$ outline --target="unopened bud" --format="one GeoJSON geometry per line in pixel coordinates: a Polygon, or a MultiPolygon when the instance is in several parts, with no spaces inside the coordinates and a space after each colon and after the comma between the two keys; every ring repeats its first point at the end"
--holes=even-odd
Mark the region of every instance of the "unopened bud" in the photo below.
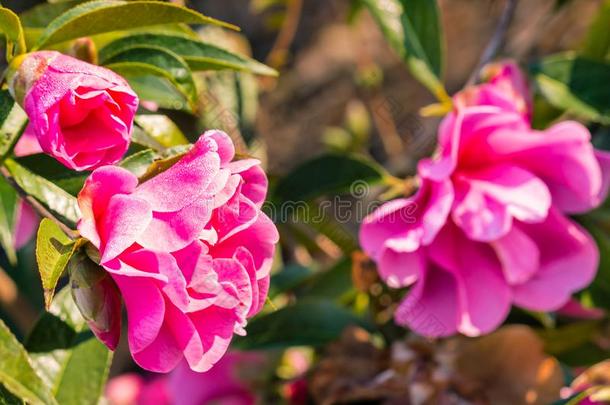
{"type": "Polygon", "coordinates": [[[101,267],[95,263],[83,252],[77,252],[70,261],[69,265],[71,290],[74,302],[96,336],[113,351],[116,347],[120,336],[121,312],[121,300],[119,290],[109,274],[101,267]]]}
{"type": "Polygon", "coordinates": [[[85,62],[93,64],[97,64],[98,58],[97,48],[93,40],[87,37],[83,37],[78,39],[74,41],[70,50],[69,54],[74,57],[85,62]]]}

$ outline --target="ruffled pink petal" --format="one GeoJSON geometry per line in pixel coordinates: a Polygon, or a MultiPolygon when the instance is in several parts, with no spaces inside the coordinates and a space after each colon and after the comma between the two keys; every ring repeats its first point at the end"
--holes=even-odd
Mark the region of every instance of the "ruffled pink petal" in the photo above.
{"type": "Polygon", "coordinates": [[[394,239],[393,246],[394,251],[411,252],[423,245],[429,244],[446,221],[453,199],[453,189],[449,181],[437,182],[425,180],[415,196],[411,199],[398,199],[385,204],[364,219],[360,232],[360,243],[366,253],[375,259],[384,248],[385,241],[390,238],[394,239]]]}
{"type": "Polygon", "coordinates": [[[235,149],[232,141],[228,134],[222,131],[218,130],[210,130],[205,132],[202,136],[205,139],[213,139],[217,146],[217,151],[220,158],[221,165],[225,165],[229,164],[235,155],[235,149]]]}
{"type": "Polygon", "coordinates": [[[201,137],[187,154],[175,164],[167,170],[138,186],[134,194],[136,196],[150,202],[155,212],[174,212],[192,204],[204,191],[217,175],[220,169],[220,161],[217,143],[209,137],[201,137]]]}
{"type": "Polygon", "coordinates": [[[516,304],[528,309],[540,311],[551,311],[557,309],[567,302],[571,294],[588,285],[593,279],[596,273],[599,261],[599,254],[595,243],[590,236],[578,225],[565,217],[556,210],[552,210],[544,223],[538,224],[521,224],[522,229],[536,244],[540,253],[540,267],[537,273],[525,283],[514,287],[514,300],[516,304]]]}
{"type": "Polygon", "coordinates": [[[424,253],[420,250],[412,252],[406,252],[396,251],[391,248],[391,244],[392,240],[388,240],[387,246],[380,255],[377,264],[378,272],[381,277],[388,286],[392,288],[397,288],[406,287],[414,283],[417,279],[426,269],[426,261],[424,253]]]}
{"type": "Polygon", "coordinates": [[[191,314],[191,318],[201,338],[204,349],[204,353],[202,357],[193,361],[187,359],[192,370],[199,372],[204,372],[208,370],[221,359],[226,352],[228,348],[233,335],[235,323],[239,321],[235,316],[234,311],[212,306],[210,308],[191,314]]]}
{"type": "Polygon", "coordinates": [[[197,239],[201,231],[210,219],[212,212],[212,207],[213,201],[202,198],[198,198],[188,205],[175,212],[153,212],[152,219],[147,225],[147,227],[138,237],[137,242],[141,245],[149,249],[158,251],[171,252],[180,250],[187,246],[197,239]]]}
{"type": "Polygon", "coordinates": [[[453,210],[453,218],[472,240],[487,241],[493,241],[505,235],[510,230],[513,218],[526,222],[539,222],[545,219],[551,204],[551,195],[545,183],[528,171],[509,165],[497,165],[459,175],[455,178],[456,200],[453,210]]]}
{"type": "Polygon", "coordinates": [[[101,242],[98,232],[98,222],[104,215],[111,197],[116,194],[128,194],[132,192],[137,185],[138,181],[137,177],[125,169],[114,166],[107,166],[96,170],[88,177],[82,189],[78,195],[78,204],[82,215],[77,226],[80,234],[92,242],[95,246],[99,247],[101,242]]]}
{"type": "Polygon", "coordinates": [[[124,301],[127,312],[128,324],[128,340],[131,353],[134,355],[144,350],[152,344],[157,338],[161,331],[165,315],[165,301],[156,281],[151,278],[123,276],[112,272],[112,276],[120,290],[124,301]]]}
{"type": "Polygon", "coordinates": [[[598,198],[601,203],[607,198],[610,187],[610,152],[598,150],[595,150],[595,156],[600,167],[602,178],[602,184],[598,198]]]}
{"type": "Polygon", "coordinates": [[[511,291],[501,272],[500,265],[493,251],[487,244],[468,240],[459,228],[450,223],[442,229],[437,238],[430,247],[430,257],[445,270],[453,274],[457,291],[458,307],[458,319],[457,328],[460,333],[470,336],[477,336],[491,331],[498,327],[507,316],[511,303],[511,291]]]}
{"type": "Polygon", "coordinates": [[[118,194],[113,196],[110,200],[103,218],[103,222],[99,225],[99,231],[102,242],[100,248],[102,264],[115,258],[133,244],[147,228],[152,220],[152,210],[148,202],[130,195],[118,194]]]}
{"type": "Polygon", "coordinates": [[[489,137],[488,142],[497,159],[519,165],[544,181],[551,192],[553,204],[562,211],[568,213],[577,213],[586,211],[600,204],[599,197],[602,187],[602,176],[599,164],[595,157],[594,151],[590,141],[590,133],[585,127],[578,123],[570,121],[564,121],[543,132],[535,131],[528,133],[517,133],[509,131],[498,131],[489,137]]]}
{"type": "Polygon", "coordinates": [[[523,284],[536,274],[540,265],[540,252],[535,242],[524,232],[518,226],[514,226],[506,235],[497,240],[490,242],[490,245],[494,250],[502,266],[502,270],[505,278],[510,285],[523,284]]]}
{"type": "Polygon", "coordinates": [[[20,138],[15,146],[14,151],[15,156],[19,157],[42,153],[43,151],[37,138],[33,124],[29,123],[26,128],[26,129],[20,138]]]}
{"type": "Polygon", "coordinates": [[[407,327],[422,335],[432,337],[450,336],[456,332],[458,320],[458,299],[456,282],[452,275],[438,268],[431,266],[421,277],[399,306],[394,315],[396,323],[407,327]]]}

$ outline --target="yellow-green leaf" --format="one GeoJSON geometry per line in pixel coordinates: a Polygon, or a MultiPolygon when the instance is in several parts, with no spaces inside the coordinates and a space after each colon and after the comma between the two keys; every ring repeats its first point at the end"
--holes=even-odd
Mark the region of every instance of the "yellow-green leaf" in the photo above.
{"type": "Polygon", "coordinates": [[[114,31],[161,24],[183,23],[200,24],[212,24],[229,28],[236,29],[233,25],[205,16],[193,10],[170,3],[151,0],[135,0],[131,1],[111,0],[96,0],[79,5],[63,14],[51,22],[38,40],[37,49],[76,38],[114,31]]]}
{"type": "Polygon", "coordinates": [[[18,16],[8,8],[0,7],[0,31],[2,31],[6,37],[7,41],[7,45],[6,54],[9,61],[15,56],[26,52],[25,38],[22,26],[18,16]]]}
{"type": "Polygon", "coordinates": [[[43,288],[46,309],[50,307],[58,281],[65,269],[68,262],[73,255],[76,243],[65,234],[54,221],[47,218],[43,218],[38,229],[36,245],[36,257],[43,288]]]}

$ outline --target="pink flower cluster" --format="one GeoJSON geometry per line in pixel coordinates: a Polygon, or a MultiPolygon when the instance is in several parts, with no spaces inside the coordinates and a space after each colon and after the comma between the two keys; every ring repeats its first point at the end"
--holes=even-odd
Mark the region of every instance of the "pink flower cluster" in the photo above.
{"type": "MultiPolygon", "coordinates": [[[[244,335],[246,321],[263,307],[269,286],[269,274],[278,234],[274,224],[261,210],[267,189],[266,176],[255,159],[233,160],[235,153],[232,141],[224,132],[208,131],[200,137],[189,152],[167,170],[148,180],[140,183],[135,175],[119,167],[107,166],[97,169],[90,175],[78,197],[82,218],[78,224],[79,232],[100,250],[100,263],[111,275],[120,291],[128,313],[128,342],[134,360],[145,369],[158,372],[169,372],[184,358],[192,370],[202,372],[211,368],[225,353],[234,333],[244,335]]],[[[118,327],[107,331],[92,329],[111,349],[116,346],[120,332],[118,327]]],[[[113,316],[120,318],[120,305],[113,316]]]]}
{"type": "Polygon", "coordinates": [[[489,82],[466,89],[455,96],[453,111],[440,123],[437,155],[418,163],[418,178],[421,185],[415,196],[388,202],[366,218],[361,227],[360,239],[363,250],[377,262],[379,274],[391,288],[412,287],[395,313],[396,322],[427,336],[447,336],[457,332],[474,336],[492,331],[504,321],[512,304],[534,311],[553,311],[565,304],[573,293],[589,284],[595,276],[598,264],[598,251],[590,235],[566,215],[586,212],[600,204],[607,191],[607,178],[603,175],[609,167],[609,157],[593,150],[588,129],[576,122],[566,120],[543,131],[531,129],[532,107],[526,81],[515,64],[507,63],[492,66],[487,70],[489,82]]]}

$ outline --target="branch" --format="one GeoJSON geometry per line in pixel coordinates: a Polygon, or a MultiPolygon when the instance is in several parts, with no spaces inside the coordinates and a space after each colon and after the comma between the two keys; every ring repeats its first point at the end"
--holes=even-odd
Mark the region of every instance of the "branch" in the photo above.
{"type": "Polygon", "coordinates": [[[517,0],[507,0],[506,4],[499,21],[493,36],[482,54],[476,67],[466,83],[466,87],[475,84],[479,78],[481,70],[487,64],[498,54],[504,44],[505,36],[515,12],[517,4],[517,0]]]}
{"type": "Polygon", "coordinates": [[[303,0],[289,0],[285,19],[274,44],[267,58],[267,64],[274,68],[278,69],[285,63],[287,53],[297,31],[303,5],[303,0]]]}
{"type": "Polygon", "coordinates": [[[32,208],[42,217],[45,217],[54,221],[66,235],[73,239],[77,236],[75,231],[71,229],[61,221],[48,210],[38,201],[30,195],[19,185],[5,166],[0,166],[0,173],[15,190],[20,197],[33,207],[32,208]]]}

